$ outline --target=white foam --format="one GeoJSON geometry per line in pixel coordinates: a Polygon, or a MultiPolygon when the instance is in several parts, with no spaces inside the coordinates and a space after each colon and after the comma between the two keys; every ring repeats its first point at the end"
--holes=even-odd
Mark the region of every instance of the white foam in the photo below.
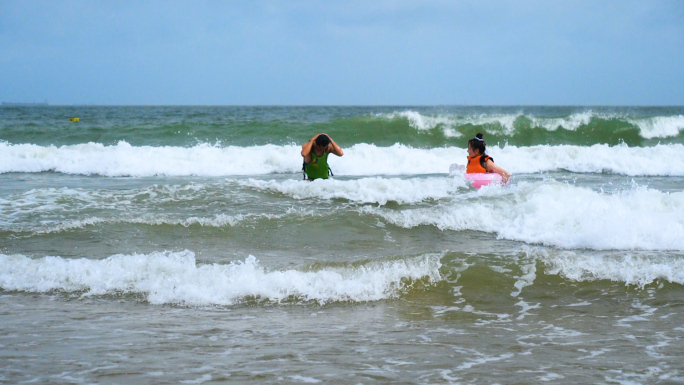
{"type": "MultiPolygon", "coordinates": [[[[209,176],[260,175],[278,173],[289,173],[301,175],[301,147],[294,145],[279,146],[269,145],[248,147],[199,145],[194,147],[170,147],[132,146],[124,142],[111,146],[93,143],[56,147],[27,144],[0,143],[0,173],[15,172],[38,172],[51,171],[71,174],[113,176],[209,176]]],[[[499,165],[513,173],[530,173],[557,170],[592,173],[606,171],[628,175],[684,175],[684,146],[679,143],[646,147],[595,145],[589,147],[565,145],[557,146],[542,145],[527,147],[506,146],[502,148],[491,146],[486,149],[499,165]],[[654,162],[655,159],[663,159],[661,163],[654,162]]],[[[380,147],[370,144],[357,144],[346,149],[343,157],[330,156],[329,163],[337,176],[416,175],[447,173],[450,163],[466,163],[466,147],[447,147],[421,149],[399,144],[387,147],[380,147]]]]}
{"type": "Polygon", "coordinates": [[[398,226],[409,228],[425,225],[435,226],[443,230],[476,230],[495,233],[501,238],[567,248],[611,249],[626,250],[638,249],[647,250],[684,250],[684,192],[666,193],[638,186],[612,194],[605,194],[588,189],[555,182],[523,183],[507,188],[487,188],[449,203],[443,203],[427,208],[422,207],[398,211],[377,207],[361,207],[362,212],[378,215],[387,221],[398,226]]]}
{"type": "Polygon", "coordinates": [[[529,119],[532,127],[544,128],[549,131],[555,131],[560,128],[571,131],[576,131],[581,127],[589,125],[594,117],[606,121],[615,119],[629,123],[638,127],[640,136],[647,139],[672,137],[679,135],[680,131],[684,130],[684,115],[644,117],[631,117],[625,114],[605,113],[589,110],[573,113],[564,117],[546,117],[530,115],[526,115],[522,112],[507,114],[484,114],[459,116],[455,114],[448,114],[428,115],[412,110],[408,110],[389,114],[381,115],[393,120],[398,117],[407,119],[411,127],[420,131],[429,130],[441,127],[446,137],[463,137],[457,128],[465,125],[482,126],[488,126],[487,131],[491,133],[497,133],[510,136],[515,133],[515,121],[522,117],[529,119]]]}
{"type": "Polygon", "coordinates": [[[427,200],[437,200],[451,196],[459,189],[467,188],[469,186],[464,178],[452,178],[436,177],[403,179],[374,177],[347,181],[335,180],[316,180],[312,182],[299,180],[274,181],[276,180],[265,181],[250,179],[246,181],[237,181],[241,185],[284,194],[299,199],[319,198],[324,199],[345,199],[360,203],[376,203],[383,205],[390,201],[402,204],[411,203],[416,203],[427,200]]]}
{"type": "Polygon", "coordinates": [[[546,274],[556,274],[572,280],[579,281],[609,280],[637,286],[641,288],[658,280],[663,280],[673,283],[684,284],[684,259],[670,256],[639,254],[617,255],[591,255],[584,253],[576,253],[571,251],[553,252],[541,249],[528,251],[529,255],[539,259],[546,264],[546,274]]]}
{"type": "Polygon", "coordinates": [[[522,113],[512,114],[487,114],[460,116],[452,114],[440,114],[432,116],[423,114],[412,110],[408,110],[385,115],[381,115],[393,120],[398,117],[407,119],[411,127],[420,131],[430,130],[441,127],[447,137],[462,137],[461,133],[455,130],[457,127],[470,124],[476,126],[489,125],[493,125],[501,127],[500,132],[507,134],[511,134],[514,130],[514,121],[523,114],[522,113]]]}
{"type": "Polygon", "coordinates": [[[31,144],[14,144],[0,143],[0,172],[35,172],[52,171],[72,174],[114,176],[152,176],[156,175],[179,176],[210,176],[233,175],[266,174],[280,172],[295,172],[301,169],[301,147],[292,145],[288,146],[266,145],[262,146],[244,147],[231,146],[223,147],[202,144],[192,147],[162,147],[142,146],[136,147],[122,141],[115,145],[109,146],[97,143],[45,147],[31,144]]]}
{"type": "Polygon", "coordinates": [[[522,274],[518,277],[514,277],[517,279],[513,286],[518,290],[510,293],[511,296],[516,297],[520,295],[525,286],[529,286],[533,284],[536,277],[536,265],[534,262],[526,265],[521,265],[522,274]]]}
{"type": "Polygon", "coordinates": [[[532,173],[557,170],[565,170],[581,173],[600,173],[604,171],[631,176],[684,176],[684,145],[679,144],[663,145],[658,145],[651,147],[630,147],[626,145],[609,146],[604,144],[598,144],[589,147],[565,145],[555,146],[548,146],[544,145],[525,147],[507,146],[502,149],[493,148],[489,153],[495,158],[496,163],[512,173],[532,173]],[[657,159],[663,161],[653,161],[657,159]]]}
{"type": "Polygon", "coordinates": [[[276,217],[275,215],[263,214],[243,214],[234,215],[218,214],[213,217],[202,217],[174,218],[164,215],[153,215],[149,214],[141,216],[130,216],[126,215],[118,217],[109,216],[107,217],[89,217],[84,219],[64,221],[54,225],[44,225],[37,229],[30,229],[39,234],[60,232],[108,223],[110,224],[121,223],[125,223],[157,226],[162,225],[180,226],[189,227],[195,225],[199,225],[205,227],[234,227],[243,221],[249,218],[272,218],[276,217]]]}
{"type": "Polygon", "coordinates": [[[138,189],[119,190],[70,188],[50,188],[34,189],[0,198],[0,230],[19,232],[28,231],[39,233],[47,233],[63,231],[106,223],[128,223],[154,225],[179,225],[187,227],[194,225],[217,227],[234,226],[246,220],[277,219],[287,216],[307,216],[314,215],[312,211],[303,208],[285,207],[278,213],[274,213],[272,209],[265,213],[223,213],[207,216],[185,216],[181,214],[163,214],[156,212],[148,212],[152,207],[171,202],[175,204],[213,198],[218,194],[224,199],[228,197],[236,201],[247,199],[243,194],[231,198],[225,187],[237,184],[233,181],[223,181],[219,183],[152,186],[138,189]],[[82,213],[80,218],[67,220],[63,219],[76,211],[82,213]]]}
{"type": "MultiPolygon", "coordinates": [[[[377,215],[389,223],[408,228],[426,225],[445,230],[475,230],[493,233],[502,238],[536,244],[542,244],[571,249],[575,248],[631,250],[684,250],[684,192],[663,192],[634,184],[631,188],[604,193],[585,188],[547,180],[542,182],[517,182],[507,188],[497,186],[473,190],[457,175],[453,177],[387,178],[363,178],[355,180],[302,181],[298,180],[264,181],[252,179],[224,182],[233,187],[253,188],[302,199],[346,199],[354,203],[374,203],[382,206],[390,202],[413,205],[402,209],[379,207],[350,207],[363,213],[377,215]],[[416,204],[429,200],[430,206],[416,204]]],[[[294,216],[307,217],[320,214],[307,208],[281,207],[278,212],[252,213],[228,212],[201,216],[167,213],[147,212],[149,201],[186,199],[202,199],[218,190],[212,185],[207,192],[199,185],[114,191],[108,190],[54,189],[32,190],[0,199],[0,229],[7,231],[57,232],[105,223],[130,223],[154,225],[208,226],[217,227],[235,226],[246,221],[268,220],[294,216]],[[65,214],[76,211],[88,214],[65,221],[65,214]],[[145,199],[146,195],[157,194],[154,198],[145,199]],[[182,191],[181,196],[167,191],[182,191]]]]}
{"type": "Polygon", "coordinates": [[[415,111],[410,110],[388,115],[391,120],[397,117],[405,118],[409,121],[409,125],[414,128],[420,130],[430,130],[436,128],[441,125],[444,126],[451,126],[456,123],[455,119],[452,117],[442,115],[432,116],[425,115],[415,111]]]}
{"type": "Polygon", "coordinates": [[[22,255],[0,255],[0,288],[13,291],[40,292],[60,291],[67,292],[83,292],[87,295],[98,295],[128,293],[142,294],[152,304],[210,305],[231,305],[249,298],[278,302],[288,300],[325,302],[338,301],[366,302],[394,298],[407,290],[419,279],[433,284],[441,279],[439,271],[441,264],[439,255],[427,255],[411,259],[371,262],[362,265],[309,271],[290,270],[270,271],[259,264],[255,257],[251,256],[245,260],[223,264],[197,265],[192,251],[178,252],[157,252],[149,254],[117,255],[101,260],[48,257],[32,259],[22,255]]]}
{"type": "Polygon", "coordinates": [[[498,356],[487,356],[481,353],[475,351],[476,354],[471,354],[471,358],[468,361],[461,364],[454,369],[457,371],[461,371],[471,369],[472,367],[487,364],[491,362],[495,362],[509,359],[514,357],[516,355],[513,353],[505,353],[498,356]]]}
{"type": "MultiPolygon", "coordinates": [[[[204,144],[189,148],[171,147],[132,146],[120,141],[117,145],[110,146],[94,143],[55,147],[50,145],[46,147],[30,144],[14,144],[0,143],[0,173],[13,172],[38,172],[51,171],[72,174],[114,176],[153,176],[158,175],[183,176],[259,175],[277,173],[300,173],[302,164],[301,147],[293,145],[281,146],[270,145],[246,147],[229,146],[225,147],[212,146],[204,144]]],[[[465,149],[443,148],[430,150],[416,149],[399,144],[389,147],[379,147],[367,144],[358,144],[345,150],[345,156],[340,158],[331,155],[329,162],[336,173],[343,175],[393,175],[424,174],[445,172],[449,164],[443,160],[454,157],[457,152],[464,159],[465,149]]]]}
{"type": "Polygon", "coordinates": [[[506,135],[511,135],[515,129],[514,125],[516,120],[523,115],[521,112],[516,114],[487,114],[468,116],[459,118],[458,123],[460,125],[489,126],[501,126],[499,130],[488,127],[487,132],[497,132],[506,135]]]}
{"type": "Polygon", "coordinates": [[[293,216],[301,218],[319,215],[310,210],[289,208],[280,214],[267,213],[257,214],[240,214],[232,215],[222,214],[206,217],[187,217],[175,218],[169,215],[147,214],[138,216],[129,214],[111,215],[104,217],[90,216],[83,219],[42,221],[38,224],[30,223],[20,223],[0,222],[2,230],[14,232],[30,232],[37,234],[57,233],[104,224],[132,224],[156,226],[164,225],[190,227],[195,226],[222,228],[227,227],[235,227],[245,222],[253,222],[261,220],[275,220],[293,216]]]}
{"type": "Polygon", "coordinates": [[[648,118],[634,119],[628,119],[629,122],[639,127],[641,136],[648,139],[655,138],[673,137],[679,135],[680,131],[684,130],[684,115],[678,115],[676,116],[660,116],[648,118]]]}
{"type": "MultiPolygon", "coordinates": [[[[225,188],[236,183],[232,180],[224,180],[216,183],[189,183],[178,185],[154,185],[140,188],[122,189],[92,189],[63,187],[59,188],[38,188],[0,197],[0,208],[3,212],[15,215],[26,215],[48,211],[60,210],[67,211],[90,209],[111,209],[128,210],[137,206],[147,206],[152,201],[155,205],[170,203],[189,202],[211,198],[224,198],[232,193],[232,189],[225,188]]],[[[248,198],[235,197],[244,200],[248,198]]]]}
{"type": "Polygon", "coordinates": [[[558,183],[535,186],[517,196],[502,223],[504,225],[497,231],[500,237],[521,240],[531,243],[543,243],[568,248],[672,250],[684,250],[684,193],[665,193],[638,186],[633,189],[612,194],[604,194],[585,188],[579,188],[558,183]]]}
{"type": "MultiPolygon", "coordinates": [[[[454,130],[458,127],[466,125],[481,126],[488,126],[487,131],[491,133],[496,132],[506,135],[512,135],[515,131],[515,121],[526,115],[521,112],[509,114],[484,114],[460,116],[452,114],[425,115],[413,110],[409,110],[385,115],[388,119],[394,119],[398,117],[407,119],[410,126],[418,130],[430,130],[441,127],[447,137],[462,137],[461,133],[454,130]]],[[[605,119],[610,119],[616,116],[601,114],[588,110],[560,118],[525,116],[530,119],[532,127],[541,127],[553,132],[559,128],[573,131],[584,125],[588,125],[593,117],[599,117],[605,119]]]]}
{"type": "Polygon", "coordinates": [[[608,118],[604,116],[598,115],[590,110],[587,111],[573,114],[567,117],[561,118],[533,117],[535,116],[530,117],[533,127],[541,127],[553,132],[559,128],[567,130],[574,131],[581,127],[589,124],[592,118],[596,116],[604,118],[608,118]]]}
{"type": "Polygon", "coordinates": [[[299,383],[319,383],[323,381],[310,377],[306,377],[299,375],[293,375],[295,376],[290,376],[290,378],[299,383]]]}
{"type": "Polygon", "coordinates": [[[453,159],[461,159],[465,162],[468,152],[463,148],[447,148],[417,149],[409,146],[398,144],[388,147],[379,147],[369,144],[356,144],[348,150],[342,158],[334,159],[333,169],[337,175],[369,176],[376,175],[414,175],[444,173],[448,172],[449,165],[453,159]]]}

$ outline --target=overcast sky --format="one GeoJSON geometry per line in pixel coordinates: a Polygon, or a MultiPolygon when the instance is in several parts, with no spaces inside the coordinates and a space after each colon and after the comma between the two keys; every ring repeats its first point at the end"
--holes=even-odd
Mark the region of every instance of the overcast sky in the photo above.
{"type": "Polygon", "coordinates": [[[445,105],[684,105],[684,1],[596,1],[365,1],[44,1],[0,0],[0,102],[36,102],[46,100],[51,104],[150,105],[445,105]]]}

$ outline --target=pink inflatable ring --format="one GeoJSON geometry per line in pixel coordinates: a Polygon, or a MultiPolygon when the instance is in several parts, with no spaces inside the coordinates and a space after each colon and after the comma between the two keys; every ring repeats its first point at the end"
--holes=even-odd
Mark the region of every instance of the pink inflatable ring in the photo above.
{"type": "Polygon", "coordinates": [[[497,173],[466,173],[465,177],[475,188],[479,188],[492,184],[503,184],[503,179],[501,175],[497,173]]]}

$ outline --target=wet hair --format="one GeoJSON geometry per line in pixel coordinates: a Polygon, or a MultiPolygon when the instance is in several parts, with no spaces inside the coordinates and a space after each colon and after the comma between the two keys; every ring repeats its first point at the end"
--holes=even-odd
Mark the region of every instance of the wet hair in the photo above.
{"type": "Polygon", "coordinates": [[[315,143],[317,145],[320,147],[325,147],[327,148],[330,143],[330,139],[327,135],[321,134],[316,138],[315,143]]]}
{"type": "Polygon", "coordinates": [[[480,133],[478,133],[475,138],[469,140],[468,142],[468,146],[474,150],[475,150],[479,151],[480,155],[484,155],[485,153],[486,147],[486,143],[483,138],[483,135],[480,133]]]}

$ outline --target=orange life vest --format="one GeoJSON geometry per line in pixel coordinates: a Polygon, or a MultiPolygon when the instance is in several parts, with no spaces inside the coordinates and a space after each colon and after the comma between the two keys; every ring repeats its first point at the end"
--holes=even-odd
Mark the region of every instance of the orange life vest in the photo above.
{"type": "Polygon", "coordinates": [[[479,155],[471,158],[469,155],[467,158],[468,160],[466,169],[466,173],[487,173],[487,169],[483,166],[488,160],[492,160],[494,159],[487,155],[479,155]]]}

